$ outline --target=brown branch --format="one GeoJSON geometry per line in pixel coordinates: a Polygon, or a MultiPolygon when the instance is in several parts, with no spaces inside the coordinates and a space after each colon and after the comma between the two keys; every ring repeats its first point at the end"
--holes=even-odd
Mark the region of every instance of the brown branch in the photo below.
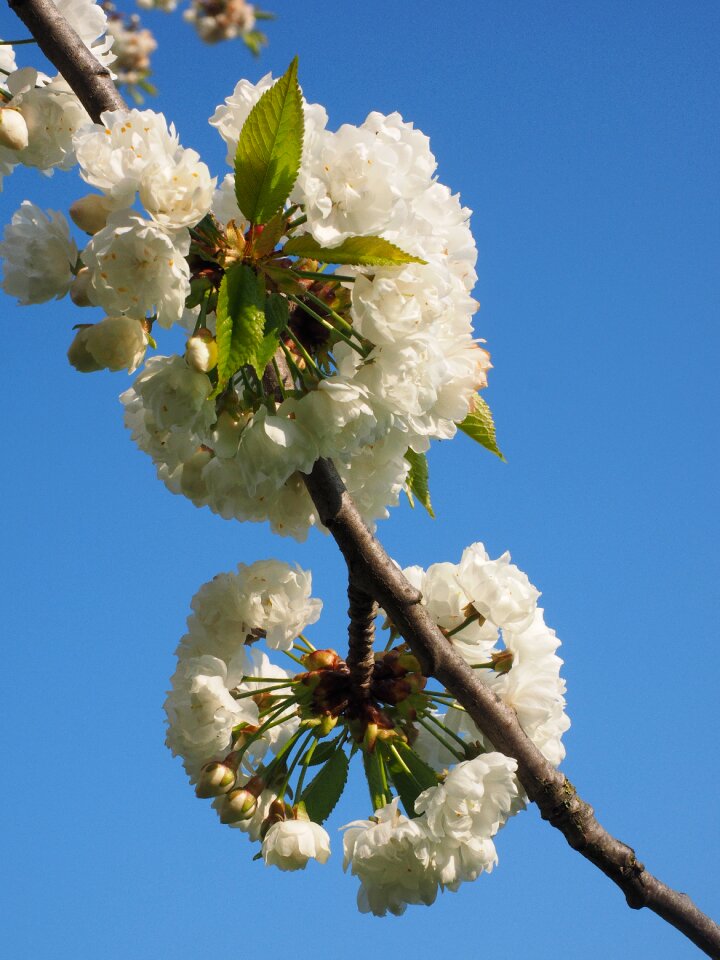
{"type": "MultiPolygon", "coordinates": [[[[421,663],[425,674],[437,676],[499,750],[517,761],[519,777],[529,797],[537,804],[544,819],[563,833],[570,845],[598,867],[622,889],[631,908],[647,907],[678,929],[708,955],[720,959],[720,927],[698,909],[688,897],[669,888],[647,872],[630,847],[612,837],[595,819],[592,808],[579,798],[571,783],[544,758],[522,730],[514,712],[481,683],[430,619],[415,590],[366,527],[330,460],[320,459],[304,481],[323,522],[331,532],[345,558],[352,586],[381,604],[421,663]]],[[[41,49],[66,79],[95,121],[104,110],[125,107],[106,70],[98,63],[49,0],[7,0],[38,42],[41,49]]]]}
{"type": "Polygon", "coordinates": [[[36,40],[40,49],[69,84],[93,120],[99,122],[102,111],[126,108],[126,104],[118,92],[106,67],[102,66],[87,48],[77,34],[61,15],[51,0],[8,0],[8,5],[23,22],[36,40]]]}
{"type": "Polygon", "coordinates": [[[377,613],[378,605],[374,599],[361,589],[353,578],[349,576],[348,591],[349,607],[348,611],[349,621],[348,633],[349,637],[349,651],[347,662],[351,675],[353,695],[358,700],[368,700],[374,665],[374,655],[373,646],[375,631],[374,621],[377,613]]]}
{"type": "Polygon", "coordinates": [[[304,481],[325,526],[330,530],[346,561],[351,582],[378,600],[419,660],[425,674],[435,676],[455,697],[497,749],[518,762],[518,775],[529,797],[539,806],[542,817],[563,833],[569,845],[593,863],[621,888],[631,908],[647,907],[674,926],[711,957],[720,958],[720,928],[686,896],[671,889],[648,872],[630,847],[610,835],[596,820],[592,808],[579,797],[571,782],[548,762],[523,731],[513,710],[503,703],[472,671],[429,617],[417,590],[412,587],[375,537],[368,530],[330,460],[319,460],[304,481]]]}

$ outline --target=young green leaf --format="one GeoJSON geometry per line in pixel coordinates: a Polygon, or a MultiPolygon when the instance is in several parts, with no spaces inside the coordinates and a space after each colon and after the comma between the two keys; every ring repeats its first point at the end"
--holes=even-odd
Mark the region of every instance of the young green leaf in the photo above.
{"type": "Polygon", "coordinates": [[[255,365],[258,376],[262,376],[263,371],[274,355],[279,345],[280,335],[287,325],[289,316],[287,299],[280,294],[274,293],[268,296],[265,303],[265,321],[263,338],[257,352],[257,361],[255,365]]]}
{"type": "Polygon", "coordinates": [[[342,749],[338,749],[331,756],[320,771],[303,792],[301,799],[305,804],[307,812],[310,818],[317,823],[323,823],[331,813],[342,794],[347,779],[348,767],[348,758],[342,749]]]}
{"type": "Polygon", "coordinates": [[[424,454],[417,453],[409,448],[405,454],[405,458],[410,464],[410,469],[406,481],[406,491],[411,504],[414,508],[414,498],[416,498],[427,511],[431,517],[436,518],[432,507],[429,489],[429,474],[427,458],[424,454]]]}
{"type": "Polygon", "coordinates": [[[497,444],[495,426],[490,408],[478,393],[473,399],[470,411],[464,420],[456,426],[474,440],[496,455],[505,463],[505,458],[497,444]]]}
{"type": "Polygon", "coordinates": [[[241,263],[234,263],[225,273],[218,293],[216,336],[218,351],[218,386],[215,393],[219,393],[232,375],[242,366],[250,364],[257,367],[259,350],[263,341],[265,322],[264,306],[265,302],[264,284],[250,267],[241,263]]]}
{"type": "Polygon", "coordinates": [[[324,248],[307,233],[289,240],[283,249],[284,254],[335,264],[367,266],[392,266],[413,263],[423,264],[427,262],[408,253],[392,243],[380,237],[369,236],[365,237],[350,237],[334,248],[324,248]]]}
{"type": "Polygon", "coordinates": [[[304,117],[302,99],[297,79],[297,58],[295,58],[285,74],[263,94],[248,116],[241,130],[235,157],[235,189],[238,205],[244,216],[254,224],[266,224],[280,210],[295,184],[301,163],[304,128],[304,117]]]}

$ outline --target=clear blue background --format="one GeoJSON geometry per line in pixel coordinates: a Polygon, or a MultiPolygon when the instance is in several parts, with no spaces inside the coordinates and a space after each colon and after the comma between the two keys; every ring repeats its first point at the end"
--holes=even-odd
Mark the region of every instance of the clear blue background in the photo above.
{"type": "MultiPolygon", "coordinates": [[[[470,205],[479,248],[478,325],[496,364],[489,391],[507,466],[462,438],[435,446],[430,457],[437,522],[403,505],[379,530],[385,545],[402,564],[457,560],[466,543],[483,539],[494,556],[507,548],[542,591],[548,620],[562,637],[571,721],[565,771],[610,830],[632,845],[651,870],[718,917],[718,483],[718,41],[720,10],[715,0],[583,3],[557,0],[483,0],[479,2],[303,3],[275,2],[270,47],[256,63],[239,43],[204,48],[178,16],[146,15],[162,44],[153,61],[161,97],[149,104],[176,121],[184,145],[196,147],[218,175],[223,173],[224,145],[205,121],[241,77],[282,72],[296,52],[307,99],[327,104],[333,126],[396,109],[430,135],[442,178],[470,205]]],[[[77,313],[65,302],[20,310],[5,298],[3,368],[5,428],[2,498],[6,638],[2,698],[4,763],[2,868],[9,907],[0,937],[13,960],[148,959],[228,955],[330,960],[394,954],[412,956],[691,958],[698,951],[654,915],[629,911],[619,891],[531,810],[515,819],[500,836],[497,872],[398,919],[360,916],[354,905],[356,881],[341,874],[339,834],[331,863],[289,876],[251,862],[247,841],[218,824],[165,749],[161,705],[191,597],[201,583],[240,562],[275,556],[310,567],[327,612],[311,635],[324,646],[344,644],[345,583],[333,541],[314,533],[304,546],[272,537],[264,526],[229,524],[167,492],[124,433],[117,395],[128,383],[124,375],[79,376],[64,359],[77,313]]],[[[4,222],[25,197],[59,209],[84,190],[74,175],[17,171],[0,198],[4,222]]],[[[370,813],[358,779],[330,826],[370,813]]],[[[2,10],[0,36],[26,35],[9,12],[2,10]]]]}

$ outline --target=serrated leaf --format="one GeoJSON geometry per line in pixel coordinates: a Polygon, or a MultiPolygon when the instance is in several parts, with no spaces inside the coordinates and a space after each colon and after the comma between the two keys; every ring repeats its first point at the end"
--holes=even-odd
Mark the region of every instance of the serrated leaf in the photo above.
{"type": "Polygon", "coordinates": [[[235,263],[226,271],[219,290],[216,317],[216,338],[218,350],[218,384],[215,395],[220,392],[229,379],[240,367],[248,364],[257,367],[258,353],[263,341],[265,322],[264,305],[265,297],[264,284],[251,268],[241,263],[235,263]]]}
{"type": "Polygon", "coordinates": [[[254,224],[266,224],[282,208],[296,181],[301,164],[304,129],[304,117],[302,99],[297,79],[297,56],[284,75],[263,94],[250,112],[241,130],[235,157],[235,189],[238,205],[244,216],[254,224]]]}
{"type": "Polygon", "coordinates": [[[268,296],[265,303],[265,322],[263,339],[258,349],[257,360],[258,375],[262,377],[262,372],[271,361],[279,345],[280,335],[288,324],[289,312],[287,299],[279,294],[275,293],[268,296]]]}
{"type": "Polygon", "coordinates": [[[410,470],[406,479],[406,491],[411,504],[414,508],[414,497],[422,505],[434,520],[435,516],[432,506],[429,489],[429,469],[426,454],[417,453],[409,448],[405,454],[405,458],[410,464],[410,470]]]}
{"type": "Polygon", "coordinates": [[[316,776],[303,792],[301,799],[305,804],[310,819],[317,823],[323,823],[331,813],[341,796],[346,782],[349,764],[347,757],[342,749],[337,749],[331,756],[316,776]]]}
{"type": "Polygon", "coordinates": [[[324,248],[309,235],[305,234],[288,240],[283,249],[285,254],[334,264],[368,266],[392,266],[413,263],[425,264],[425,261],[406,252],[394,244],[380,237],[371,236],[363,237],[350,237],[334,248],[324,248]]]}
{"type": "Polygon", "coordinates": [[[395,748],[400,755],[401,760],[393,753],[388,744],[383,744],[383,753],[391,779],[399,795],[407,816],[413,819],[419,815],[415,810],[415,802],[417,798],[424,790],[437,785],[438,781],[435,772],[407,745],[394,744],[395,748]]]}
{"type": "Polygon", "coordinates": [[[414,749],[407,744],[402,742],[397,742],[396,747],[402,758],[405,763],[411,771],[414,777],[423,785],[422,789],[427,789],[430,787],[437,786],[438,782],[437,772],[424,760],[420,756],[414,749]]]}
{"type": "Polygon", "coordinates": [[[464,420],[457,424],[458,428],[497,456],[505,463],[505,458],[497,444],[495,426],[489,406],[478,393],[473,399],[470,411],[464,420]]]}
{"type": "Polygon", "coordinates": [[[389,798],[386,797],[385,784],[380,768],[381,758],[378,749],[373,750],[375,751],[369,753],[364,751],[362,752],[365,775],[368,785],[373,812],[383,807],[389,798]]]}
{"type": "Polygon", "coordinates": [[[315,740],[315,749],[310,756],[310,749],[307,750],[299,762],[303,766],[314,766],[322,763],[326,761],[336,748],[336,741],[331,741],[319,742],[315,740]]]}

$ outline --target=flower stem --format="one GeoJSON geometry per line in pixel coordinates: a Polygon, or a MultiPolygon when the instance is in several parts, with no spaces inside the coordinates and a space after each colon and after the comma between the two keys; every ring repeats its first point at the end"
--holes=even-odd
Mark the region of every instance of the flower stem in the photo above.
{"type": "Polygon", "coordinates": [[[464,752],[462,754],[442,737],[433,727],[426,723],[425,718],[418,718],[417,722],[430,734],[441,743],[444,748],[450,752],[460,761],[464,760],[466,756],[464,752]]]}
{"type": "Polygon", "coordinates": [[[447,728],[444,723],[443,723],[431,714],[426,714],[425,718],[438,727],[446,734],[456,741],[462,748],[465,755],[466,746],[467,746],[464,740],[453,731],[447,728]]]}

